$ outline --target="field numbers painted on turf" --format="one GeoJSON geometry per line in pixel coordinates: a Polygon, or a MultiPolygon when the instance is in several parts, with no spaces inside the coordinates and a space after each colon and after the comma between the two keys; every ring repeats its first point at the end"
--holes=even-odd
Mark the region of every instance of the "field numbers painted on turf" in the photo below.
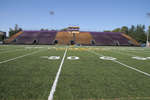
{"type": "Polygon", "coordinates": [[[107,56],[103,56],[101,57],[100,58],[100,59],[107,60],[116,60],[116,58],[107,56]]]}
{"type": "MultiPolygon", "coordinates": [[[[60,59],[60,56],[42,56],[41,58],[52,60],[56,60],[60,59]]],[[[75,56],[70,56],[66,58],[69,60],[76,60],[81,59],[79,57],[75,56]]]]}
{"type": "MultiPolygon", "coordinates": [[[[41,58],[52,60],[58,60],[62,57],[58,56],[41,56],[41,58]]],[[[114,60],[118,59],[113,57],[107,56],[103,56],[99,57],[100,59],[105,60],[114,60]]],[[[132,59],[141,60],[150,60],[150,57],[142,57],[134,56],[136,57],[131,57],[132,59]]],[[[79,60],[80,58],[76,56],[70,56],[66,58],[69,60],[79,60]]]]}
{"type": "Polygon", "coordinates": [[[147,60],[147,58],[141,57],[132,57],[132,59],[141,60],[147,60]]]}
{"type": "Polygon", "coordinates": [[[67,59],[72,60],[78,60],[80,58],[76,56],[70,56],[68,57],[67,58],[67,59]]]}
{"type": "Polygon", "coordinates": [[[60,56],[51,56],[47,59],[53,60],[57,60],[60,59],[60,56]]]}
{"type": "Polygon", "coordinates": [[[141,57],[135,56],[137,57],[132,57],[132,59],[141,60],[149,60],[150,58],[150,57],[141,57]]]}
{"type": "Polygon", "coordinates": [[[60,59],[60,56],[44,56],[40,57],[43,58],[51,60],[56,60],[60,59]]]}

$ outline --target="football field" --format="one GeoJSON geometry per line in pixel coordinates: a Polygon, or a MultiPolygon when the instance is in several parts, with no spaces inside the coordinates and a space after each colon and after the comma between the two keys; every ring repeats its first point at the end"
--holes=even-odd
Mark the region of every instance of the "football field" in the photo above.
{"type": "Polygon", "coordinates": [[[60,46],[38,45],[0,45],[0,100],[150,100],[150,48],[134,47],[128,47],[96,46],[60,46]]]}

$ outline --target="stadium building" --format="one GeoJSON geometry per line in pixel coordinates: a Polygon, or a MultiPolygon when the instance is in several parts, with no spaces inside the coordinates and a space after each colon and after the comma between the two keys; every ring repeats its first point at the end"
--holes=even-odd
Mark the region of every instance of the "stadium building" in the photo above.
{"type": "Polygon", "coordinates": [[[3,44],[3,42],[6,37],[6,32],[0,31],[0,44],[3,44]]]}
{"type": "Polygon", "coordinates": [[[63,31],[23,31],[19,32],[12,36],[8,39],[5,42],[5,43],[10,44],[31,44],[48,45],[57,45],[55,44],[64,45],[72,45],[76,44],[77,45],[100,46],[135,46],[139,46],[139,43],[135,40],[129,36],[123,33],[117,32],[96,32],[80,31],[80,28],[78,27],[68,27],[67,30],[63,31]]]}

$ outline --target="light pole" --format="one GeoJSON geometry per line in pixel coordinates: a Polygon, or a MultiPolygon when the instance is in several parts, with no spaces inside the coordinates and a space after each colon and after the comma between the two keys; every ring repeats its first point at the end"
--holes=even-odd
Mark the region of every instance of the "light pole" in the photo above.
{"type": "Polygon", "coordinates": [[[146,47],[149,47],[149,40],[148,42],[149,38],[149,32],[147,32],[147,36],[146,47]]]}
{"type": "MultiPolygon", "coordinates": [[[[147,35],[146,47],[149,47],[149,32],[148,30],[147,35]]],[[[150,13],[147,13],[147,16],[150,17],[150,13]]]]}
{"type": "Polygon", "coordinates": [[[54,11],[50,11],[49,13],[51,17],[51,30],[55,30],[52,28],[54,28],[53,24],[54,26],[53,21],[54,23],[53,19],[54,21],[53,15],[54,17],[55,13],[54,11]]]}

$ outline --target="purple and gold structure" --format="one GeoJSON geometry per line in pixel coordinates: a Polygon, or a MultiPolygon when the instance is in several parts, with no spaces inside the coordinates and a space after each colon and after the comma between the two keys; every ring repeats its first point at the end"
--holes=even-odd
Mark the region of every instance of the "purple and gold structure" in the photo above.
{"type": "Polygon", "coordinates": [[[68,30],[62,31],[23,31],[19,32],[11,37],[5,41],[5,43],[12,44],[31,44],[48,45],[72,45],[76,44],[80,45],[84,45],[93,46],[91,45],[98,46],[132,46],[139,46],[139,43],[135,40],[129,36],[123,33],[117,32],[93,32],[83,31],[79,31],[79,27],[69,27],[68,30]]]}

